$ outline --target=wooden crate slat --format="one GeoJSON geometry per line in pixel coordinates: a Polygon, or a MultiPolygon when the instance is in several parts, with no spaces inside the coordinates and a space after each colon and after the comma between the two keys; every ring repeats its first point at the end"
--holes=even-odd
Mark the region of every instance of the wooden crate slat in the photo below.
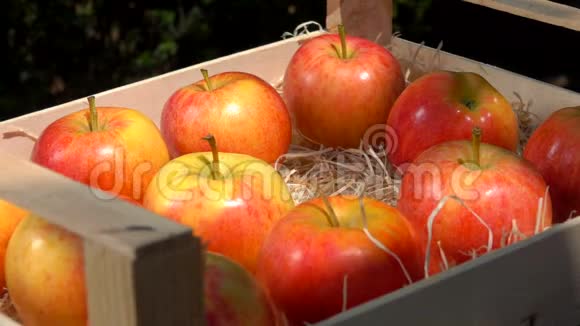
{"type": "Polygon", "coordinates": [[[576,252],[580,246],[580,218],[564,224],[558,225],[531,238],[457,266],[444,273],[439,274],[330,318],[318,324],[320,326],[378,326],[387,324],[398,325],[461,326],[467,325],[522,326],[546,326],[550,325],[575,326],[579,324],[580,303],[578,295],[580,288],[580,258],[576,252]]]}
{"type": "Polygon", "coordinates": [[[191,232],[191,229],[160,217],[152,212],[137,207],[125,201],[101,199],[105,197],[105,193],[76,182],[27,160],[19,159],[6,152],[0,152],[0,197],[26,209],[33,211],[50,222],[64,227],[88,240],[104,240],[109,245],[122,250],[129,254],[135,252],[139,247],[166,239],[172,236],[191,232]],[[103,234],[122,234],[118,231],[128,228],[137,228],[141,226],[153,228],[156,232],[148,232],[146,237],[124,238],[113,236],[103,237],[103,234]]]}
{"type": "Polygon", "coordinates": [[[578,31],[580,31],[580,9],[546,0],[463,0],[463,1],[487,7],[519,16],[566,28],[578,31]]]}
{"type": "Polygon", "coordinates": [[[96,326],[125,325],[129,326],[178,325],[203,325],[204,321],[202,302],[202,253],[200,240],[192,235],[191,229],[168,220],[146,210],[120,200],[104,200],[97,197],[100,193],[27,160],[19,159],[6,152],[0,152],[0,197],[34,213],[47,221],[60,226],[82,237],[84,241],[85,266],[90,324],[96,326]]]}
{"type": "Polygon", "coordinates": [[[392,19],[393,5],[392,0],[367,0],[363,1],[355,0],[327,0],[326,29],[331,32],[336,33],[338,24],[344,24],[345,28],[347,34],[361,37],[369,39],[383,45],[387,44],[391,41],[392,27],[392,19]]]}
{"type": "MultiPolygon", "coordinates": [[[[91,317],[91,325],[202,325],[201,258],[199,240],[190,236],[191,230],[160,218],[153,214],[124,202],[97,200],[95,194],[87,188],[25,161],[0,152],[0,196],[84,237],[91,317]]],[[[359,324],[360,320],[374,321],[381,325],[399,316],[407,322],[414,320],[436,325],[438,321],[448,326],[450,304],[456,303],[457,319],[480,322],[485,325],[498,321],[519,323],[527,312],[553,312],[572,308],[580,282],[577,275],[572,273],[580,264],[573,254],[559,249],[580,245],[576,236],[580,221],[571,226],[562,227],[528,243],[513,247],[497,255],[491,255],[471,264],[461,266],[447,274],[441,275],[349,312],[334,319],[335,324],[346,324],[345,319],[352,316],[351,324],[359,324]],[[484,298],[469,296],[470,282],[481,282],[482,279],[510,283],[501,291],[519,297],[525,295],[528,300],[517,303],[498,301],[493,288],[482,286],[484,298]],[[552,291],[543,286],[541,275],[553,275],[552,291]],[[567,281],[556,271],[546,271],[559,266],[571,273],[567,281]],[[525,264],[531,272],[528,278],[516,274],[525,264]],[[571,304],[564,307],[556,307],[561,300],[571,304]],[[532,285],[525,283],[535,282],[541,286],[528,290],[532,285]],[[494,315],[500,311],[508,312],[502,316],[494,315]],[[463,297],[448,297],[459,292],[463,297]],[[548,257],[543,261],[537,261],[537,257],[548,257]],[[552,265],[542,267],[540,263],[552,265]],[[488,310],[496,306],[498,310],[488,310]]],[[[578,15],[576,8],[541,1],[485,1],[463,0],[529,18],[573,29],[580,30],[578,15]]],[[[223,58],[212,63],[222,70],[245,63],[223,58]]],[[[380,17],[383,12],[371,11],[371,15],[353,21],[374,23],[373,19],[384,22],[380,17]]],[[[128,94],[135,87],[130,85],[125,87],[126,98],[139,98],[128,94]]],[[[254,57],[247,57],[246,62],[257,62],[254,57]]],[[[163,87],[170,89],[174,86],[166,82],[163,87]]],[[[366,35],[370,39],[379,35],[372,33],[366,35]]],[[[339,3],[354,2],[359,0],[344,0],[339,3]]],[[[174,72],[163,77],[169,80],[174,72]]],[[[530,80],[529,85],[540,87],[530,80]]],[[[2,318],[0,314],[0,325],[4,325],[2,318]]],[[[385,23],[390,28],[390,19],[385,23]]],[[[392,1],[383,0],[391,5],[392,1]]]]}
{"type": "Polygon", "coordinates": [[[191,241],[191,236],[185,236],[141,249],[141,259],[131,260],[109,248],[91,242],[85,243],[85,257],[88,257],[86,272],[91,288],[97,290],[88,292],[91,325],[132,325],[147,326],[170,325],[203,325],[202,281],[201,274],[203,264],[199,242],[191,241]],[[186,313],[172,313],[178,310],[186,313]],[[189,282],[183,283],[184,278],[189,282]]]}

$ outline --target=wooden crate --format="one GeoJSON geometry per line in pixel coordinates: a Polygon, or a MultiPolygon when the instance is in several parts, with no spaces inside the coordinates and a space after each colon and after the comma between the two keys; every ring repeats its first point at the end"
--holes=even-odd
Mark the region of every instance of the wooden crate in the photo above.
{"type": "MultiPolygon", "coordinates": [[[[34,142],[24,136],[0,140],[0,196],[80,235],[84,238],[90,321],[92,326],[128,325],[203,325],[201,255],[200,241],[191,235],[191,230],[124,202],[98,200],[87,188],[27,161],[34,142]]],[[[574,220],[554,227],[532,238],[494,252],[340,314],[320,324],[325,325],[535,325],[580,325],[580,220],[574,220]]],[[[316,32],[302,35],[199,64],[95,95],[100,105],[111,105],[137,108],[158,123],[163,103],[174,90],[199,78],[199,69],[206,68],[213,74],[233,70],[241,70],[255,74],[275,85],[279,82],[290,59],[303,40],[320,34],[316,32]]],[[[427,70],[434,59],[438,68],[479,72],[511,100],[516,102],[519,98],[534,101],[529,110],[543,119],[556,109],[580,104],[580,94],[482,63],[397,38],[393,38],[390,45],[394,54],[405,63],[417,55],[416,60],[427,70]]],[[[48,123],[68,113],[84,108],[87,101],[83,98],[6,121],[0,122],[0,134],[21,129],[38,135],[48,123]]],[[[346,26],[360,26],[358,33],[368,37],[381,32],[390,36],[390,24],[372,23],[365,27],[346,17],[346,26]]],[[[390,1],[385,1],[380,13],[368,8],[376,17],[390,18],[390,1]]],[[[0,315],[0,325],[10,325],[0,315]]]]}
{"type": "Polygon", "coordinates": [[[557,3],[552,1],[542,0],[462,0],[464,1],[480,5],[519,16],[570,29],[576,31],[580,31],[580,10],[574,7],[557,3]]]}

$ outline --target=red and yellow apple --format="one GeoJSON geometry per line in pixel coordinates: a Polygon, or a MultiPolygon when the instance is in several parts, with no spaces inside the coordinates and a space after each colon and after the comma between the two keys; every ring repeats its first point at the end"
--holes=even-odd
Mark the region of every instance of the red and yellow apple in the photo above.
{"type": "Polygon", "coordinates": [[[143,202],[144,207],[160,215],[193,228],[193,233],[207,243],[208,250],[222,254],[234,260],[253,273],[259,249],[275,222],[294,206],[293,200],[283,179],[271,165],[264,161],[245,154],[218,152],[217,145],[214,136],[209,136],[204,141],[209,141],[212,151],[186,154],[172,160],[157,173],[146,192],[143,202]]]}
{"type": "Polygon", "coordinates": [[[79,237],[34,215],[29,215],[20,222],[9,243],[6,256],[6,275],[7,287],[13,304],[23,325],[32,326],[59,325],[66,326],[80,326],[87,325],[87,310],[82,241],[79,237]]]}
{"type": "Polygon", "coordinates": [[[410,164],[422,152],[430,147],[442,142],[456,140],[470,140],[473,127],[480,127],[483,132],[483,142],[502,147],[515,152],[519,143],[518,120],[510,104],[503,95],[479,74],[468,72],[436,71],[425,75],[412,82],[402,93],[395,102],[387,120],[387,132],[395,137],[394,144],[387,153],[389,161],[403,173],[405,169],[405,165],[410,164]]]}
{"type": "Polygon", "coordinates": [[[248,155],[272,163],[288,151],[291,142],[292,130],[290,116],[283,100],[274,87],[255,75],[243,72],[225,72],[209,77],[207,70],[202,69],[203,79],[179,89],[172,94],[163,107],[161,122],[161,131],[168,145],[172,158],[190,153],[210,151],[210,147],[202,138],[208,134],[213,134],[220,142],[221,151],[248,155]]]}
{"type": "Polygon", "coordinates": [[[554,112],[535,130],[526,144],[523,153],[523,157],[532,163],[541,173],[549,187],[553,203],[554,215],[554,222],[559,223],[576,216],[580,216],[580,107],[566,107],[554,112]]]}
{"type": "Polygon", "coordinates": [[[90,107],[67,115],[58,119],[47,126],[40,136],[33,149],[31,157],[32,161],[77,181],[111,194],[112,197],[122,195],[140,202],[144,192],[154,174],[170,159],[168,149],[158,128],[147,116],[133,109],[120,107],[95,107],[94,96],[89,97],[90,107]]]}
{"type": "Polygon", "coordinates": [[[28,211],[27,211],[4,200],[0,200],[0,296],[6,286],[5,279],[5,262],[6,250],[10,239],[16,228],[23,218],[28,215],[28,211]]]}
{"type": "Polygon", "coordinates": [[[513,152],[501,147],[481,142],[481,129],[474,128],[472,141],[460,140],[444,142],[431,147],[419,155],[403,174],[400,197],[396,206],[410,221],[420,240],[424,258],[429,257],[429,265],[424,267],[427,274],[435,274],[493,250],[509,245],[523,238],[533,236],[552,224],[551,199],[544,179],[532,165],[513,152]],[[543,205],[540,211],[540,199],[543,205]],[[438,205],[443,205],[438,212],[438,205]]]}
{"type": "Polygon", "coordinates": [[[315,323],[339,313],[345,308],[350,308],[408,285],[421,277],[421,259],[417,240],[407,220],[397,209],[382,202],[368,198],[363,198],[364,216],[359,198],[350,196],[331,196],[325,201],[324,197],[310,200],[297,206],[275,225],[263,245],[258,263],[256,277],[268,290],[277,307],[282,311],[293,325],[302,325],[306,322],[315,323]],[[381,248],[365,233],[365,229],[386,248],[381,248]]]}
{"type": "Polygon", "coordinates": [[[283,95],[292,116],[297,131],[308,140],[330,147],[357,148],[365,139],[367,132],[377,125],[384,125],[394,101],[404,89],[405,83],[400,64],[387,49],[367,39],[345,35],[342,25],[338,34],[325,34],[306,41],[295,53],[288,65],[284,76],[283,95]]]}
{"type": "MultiPolygon", "coordinates": [[[[84,326],[88,325],[87,303],[82,239],[76,235],[34,214],[27,214],[18,225],[9,242],[6,253],[6,281],[11,300],[23,325],[30,326],[60,325],[65,326],[84,326]]],[[[139,206],[135,199],[118,197],[139,206]]]]}
{"type": "Polygon", "coordinates": [[[204,280],[204,306],[207,326],[278,326],[278,313],[275,306],[264,289],[249,272],[240,265],[227,257],[213,252],[206,252],[205,257],[204,280]]]}
{"type": "MultiPolygon", "coordinates": [[[[82,239],[70,232],[50,223],[35,215],[27,215],[18,226],[9,244],[6,260],[6,270],[9,292],[19,318],[25,326],[61,325],[66,326],[88,326],[87,293],[84,270],[82,239]]],[[[266,291],[247,270],[226,257],[215,253],[206,252],[204,272],[204,308],[208,326],[235,325],[277,326],[279,322],[279,312],[268,296],[266,291]]]]}

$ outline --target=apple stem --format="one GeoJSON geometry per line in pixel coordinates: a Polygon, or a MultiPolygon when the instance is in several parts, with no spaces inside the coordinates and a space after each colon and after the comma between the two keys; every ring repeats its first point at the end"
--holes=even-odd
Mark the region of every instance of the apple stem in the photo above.
{"type": "Polygon", "coordinates": [[[473,163],[477,165],[478,167],[480,164],[480,152],[481,136],[482,132],[481,128],[477,127],[474,127],[472,131],[472,143],[473,159],[473,163]]]}
{"type": "Polygon", "coordinates": [[[322,199],[327,209],[326,216],[330,226],[333,227],[337,227],[341,226],[336,215],[328,199],[324,194],[319,194],[322,199]]]}
{"type": "Polygon", "coordinates": [[[89,98],[88,96],[89,108],[90,115],[89,120],[89,127],[91,132],[93,132],[97,131],[99,127],[98,122],[98,114],[96,109],[95,98],[94,96],[90,96],[89,98]]]}
{"type": "Polygon", "coordinates": [[[213,87],[211,83],[211,81],[209,77],[209,74],[207,69],[201,69],[201,72],[206,83],[206,86],[209,92],[213,91],[213,87]]]}
{"type": "Polygon", "coordinates": [[[341,25],[338,25],[338,31],[341,43],[341,58],[343,59],[347,59],[347,54],[346,35],[345,28],[343,24],[339,24],[341,25]]]}
{"type": "Polygon", "coordinates": [[[217,144],[214,136],[210,134],[202,138],[207,141],[209,144],[211,148],[212,154],[213,159],[211,167],[211,174],[213,179],[217,179],[220,175],[219,170],[219,154],[217,148],[217,144]]]}

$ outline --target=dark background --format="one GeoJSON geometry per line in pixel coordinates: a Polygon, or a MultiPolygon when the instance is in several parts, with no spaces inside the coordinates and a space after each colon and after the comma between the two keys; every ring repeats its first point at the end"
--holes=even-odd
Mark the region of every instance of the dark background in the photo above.
{"type": "MultiPolygon", "coordinates": [[[[284,32],[291,32],[302,22],[313,20],[325,25],[326,0],[238,0],[234,1],[214,0],[187,1],[183,0],[148,1],[62,0],[39,1],[27,0],[4,0],[0,18],[2,65],[0,77],[0,120],[24,114],[197,63],[279,40],[284,32]]],[[[487,63],[580,92],[580,33],[456,0],[395,0],[394,30],[401,32],[403,38],[435,47],[443,40],[443,50],[487,63]]],[[[565,4],[580,7],[580,1],[557,1],[565,4]]]]}

